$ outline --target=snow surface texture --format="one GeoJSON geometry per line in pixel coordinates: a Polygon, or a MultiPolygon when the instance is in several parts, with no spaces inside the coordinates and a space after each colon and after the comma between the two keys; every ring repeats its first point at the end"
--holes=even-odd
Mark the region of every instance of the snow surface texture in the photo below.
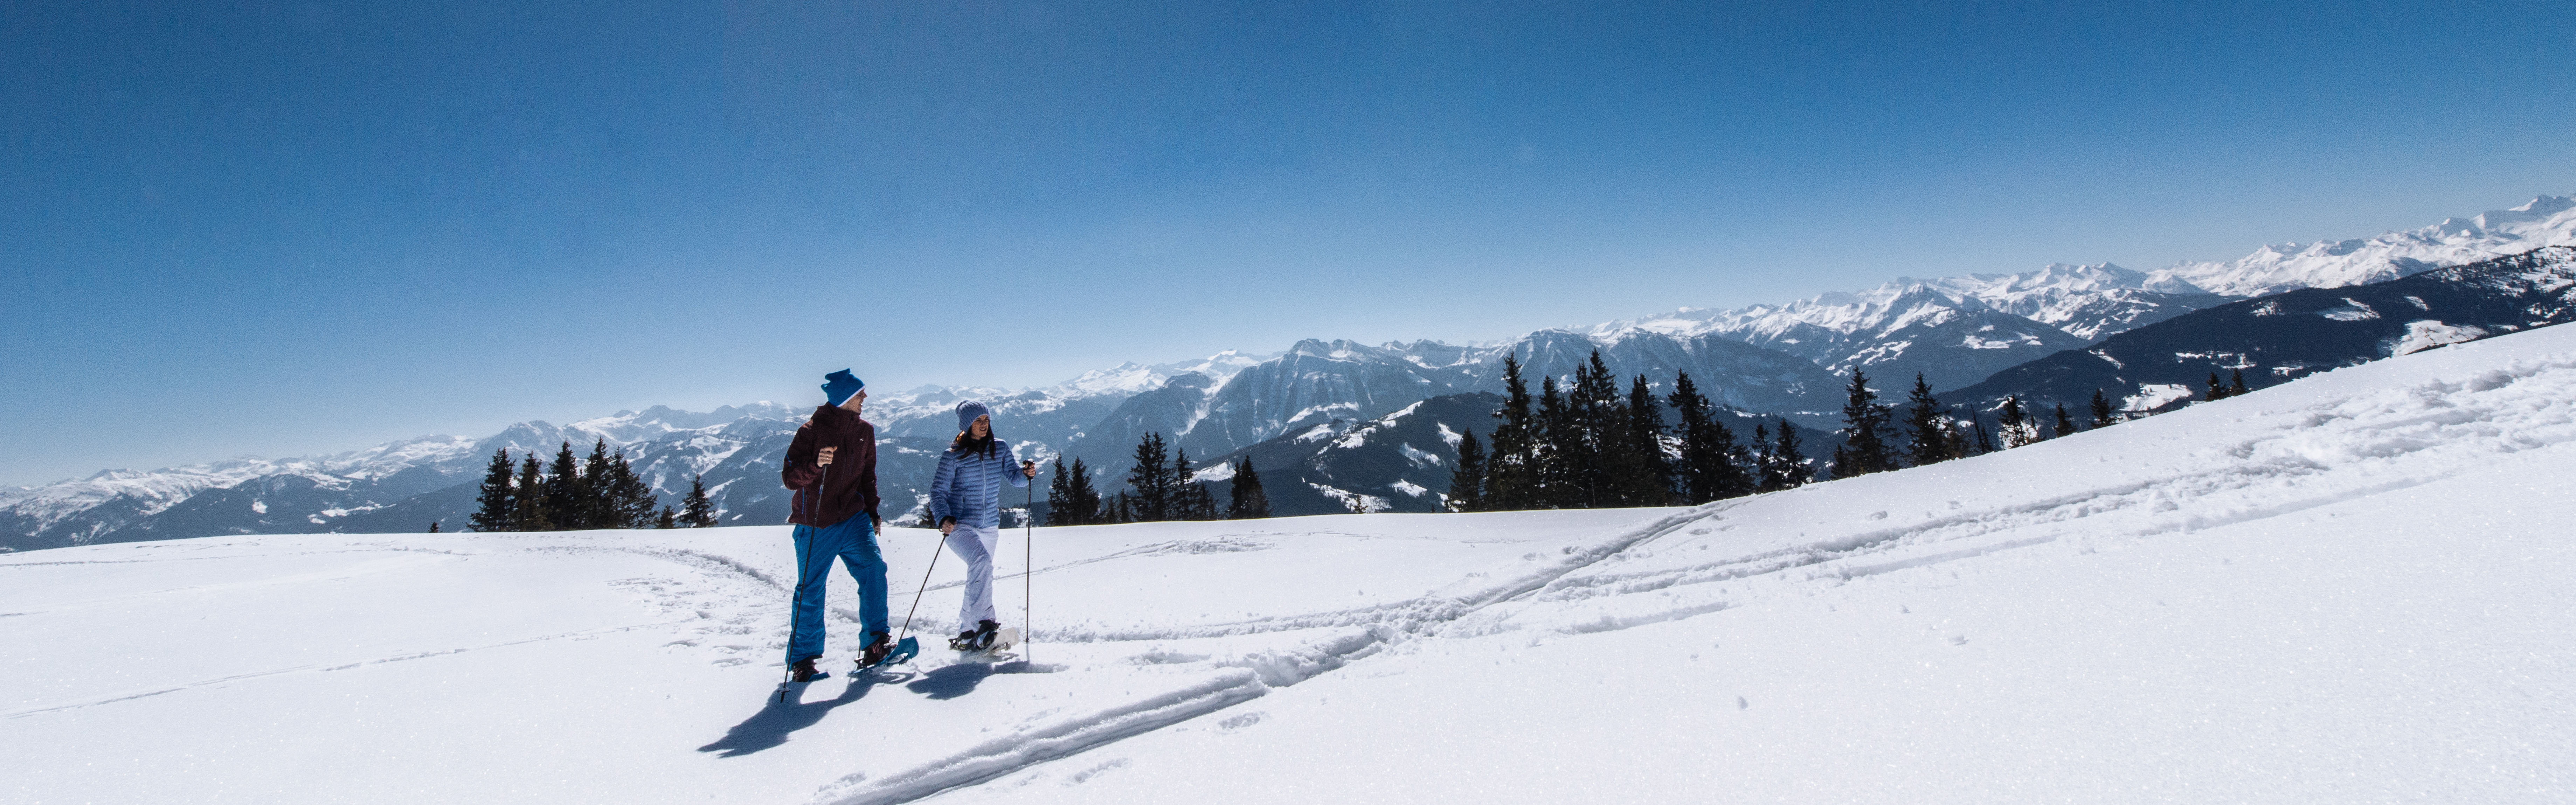
{"type": "MultiPolygon", "coordinates": [[[[821,681],[774,705],[790,557],[779,528],[633,533],[232,537],[40,550],[0,558],[0,751],[12,760],[0,801],[246,801],[957,802],[2172,801],[2570,801],[2576,787],[2576,414],[2576,328],[2544,328],[2392,359],[2006,453],[1687,509],[1336,517],[1043,529],[1033,656],[996,664],[950,662],[937,651],[893,678],[821,681]]],[[[886,536],[898,590],[922,578],[935,537],[899,529],[886,536]]],[[[844,664],[855,637],[846,578],[834,588],[831,662],[844,664]]],[[[958,594],[953,560],[932,573],[931,613],[958,594]]],[[[1016,616],[1023,578],[1007,577],[1002,607],[1016,616]]]]}

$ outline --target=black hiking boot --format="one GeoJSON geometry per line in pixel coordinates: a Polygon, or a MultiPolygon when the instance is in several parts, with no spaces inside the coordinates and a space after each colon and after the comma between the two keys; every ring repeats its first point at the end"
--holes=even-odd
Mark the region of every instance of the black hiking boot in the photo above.
{"type": "Polygon", "coordinates": [[[966,652],[990,650],[998,638],[999,624],[992,620],[981,620],[976,628],[962,632],[949,643],[953,649],[966,652]]]}
{"type": "Polygon", "coordinates": [[[794,683],[808,683],[819,675],[814,658],[807,658],[796,662],[792,667],[790,680],[794,683]]]}
{"type": "Polygon", "coordinates": [[[880,663],[887,657],[893,646],[888,634],[881,632],[873,632],[871,641],[862,651],[857,661],[858,668],[863,669],[872,667],[880,663]]]}

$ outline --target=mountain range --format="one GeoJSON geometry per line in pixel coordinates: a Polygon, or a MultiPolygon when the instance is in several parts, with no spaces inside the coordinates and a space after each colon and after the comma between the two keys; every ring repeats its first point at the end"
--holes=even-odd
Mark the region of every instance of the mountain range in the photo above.
{"type": "MultiPolygon", "coordinates": [[[[919,503],[937,452],[954,430],[948,413],[961,398],[983,399],[1027,458],[1081,457],[1113,487],[1138,436],[1160,432],[1201,462],[1241,454],[1300,466],[1269,488],[1281,508],[1412,509],[1444,474],[1406,448],[1437,459],[1443,449],[1413,435],[1354,442],[1387,454],[1323,459],[1295,439],[1308,434],[1394,433],[1423,427],[1478,428],[1472,395],[1502,391],[1502,358],[1517,354],[1530,381],[1568,374],[1596,349],[1612,372],[1664,381],[1687,370],[1714,399],[1741,415],[1778,414],[1807,427],[1831,429],[1846,378],[1860,370],[1891,390],[1918,373],[1954,398],[1988,400],[2009,392],[2056,398],[2106,382],[2138,411],[2173,402],[2176,380],[2156,374],[2102,375],[2096,364],[2130,353],[2171,357],[2196,351],[2171,323],[2200,314],[2246,320],[2279,316],[2250,330],[2288,339],[2304,331],[2369,332],[2370,350],[2344,343],[2301,360],[2314,369],[2406,348],[2519,325],[2491,313],[2414,317],[2374,290],[2348,300],[2384,317],[2354,330],[2312,291],[2378,284],[2548,246],[2576,245],[2576,200],[2546,195],[2521,206],[2369,238],[2269,245],[2235,261],[2183,263],[2146,273],[2110,264],[2050,265],[2033,272],[1897,280],[1863,291],[1725,310],[1692,308],[1584,327],[1542,330],[1500,343],[1302,341],[1277,354],[1230,352],[1172,364],[1123,364],[1042,388],[925,387],[871,398],[869,414],[881,433],[881,490],[896,519],[919,503]],[[2378,330],[2436,320],[2443,326],[2391,337],[2378,330]],[[1449,401],[1386,418],[1436,397],[1449,401]]],[[[110,470],[79,480],[0,490],[0,550],[235,533],[419,530],[434,522],[461,527],[483,465],[495,450],[551,454],[560,444],[603,441],[623,451],[666,502],[675,502],[693,476],[704,476],[727,524],[777,522],[787,513],[774,462],[809,407],[760,403],[694,413],[658,407],[559,425],[527,421],[488,437],[426,436],[330,456],[283,460],[243,459],[150,471],[110,470]]],[[[2401,295],[2485,312],[2491,301],[2427,291],[2401,295]]]]}

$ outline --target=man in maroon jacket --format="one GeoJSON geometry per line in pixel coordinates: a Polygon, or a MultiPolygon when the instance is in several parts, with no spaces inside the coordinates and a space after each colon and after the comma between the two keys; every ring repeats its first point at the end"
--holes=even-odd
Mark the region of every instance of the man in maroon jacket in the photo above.
{"type": "Polygon", "coordinates": [[[874,428],[859,415],[866,395],[862,382],[845,369],[826,376],[827,401],[799,429],[789,447],[782,472],[783,485],[794,490],[790,520],[799,561],[788,656],[791,681],[807,682],[819,674],[814,665],[823,653],[825,633],[824,608],[826,581],[832,557],[838,556],[859,587],[861,619],[868,639],[858,663],[863,667],[876,664],[890,650],[886,568],[874,536],[879,526],[874,428]]]}

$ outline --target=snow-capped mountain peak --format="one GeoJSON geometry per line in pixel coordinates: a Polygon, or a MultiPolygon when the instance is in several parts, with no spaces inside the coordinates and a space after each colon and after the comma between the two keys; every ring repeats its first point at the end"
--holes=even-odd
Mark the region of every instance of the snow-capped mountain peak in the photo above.
{"type": "Polygon", "coordinates": [[[2327,288],[2372,283],[2544,246],[2576,244],[2576,198],[2543,195],[2512,209],[2489,211],[2466,219],[2450,218],[2430,226],[2366,238],[2267,245],[2240,259],[2222,262],[2186,262],[2156,272],[2220,294],[2241,297],[2261,296],[2301,288],[2327,288]]]}

